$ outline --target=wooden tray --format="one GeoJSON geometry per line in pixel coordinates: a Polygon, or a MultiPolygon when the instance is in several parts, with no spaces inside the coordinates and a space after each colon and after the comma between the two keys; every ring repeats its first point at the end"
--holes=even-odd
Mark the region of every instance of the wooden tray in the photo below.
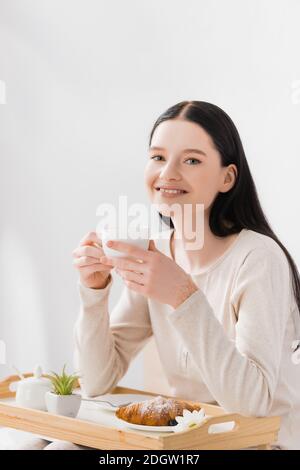
{"type": "MultiPolygon", "coordinates": [[[[120,428],[116,425],[110,425],[106,423],[116,419],[113,412],[95,410],[88,412],[82,417],[79,413],[76,419],[57,415],[42,411],[17,406],[14,401],[15,393],[10,388],[11,384],[20,380],[16,374],[0,381],[0,425],[17,429],[48,437],[53,440],[58,439],[70,441],[82,445],[104,450],[127,449],[158,450],[173,450],[178,449],[183,450],[244,449],[250,447],[254,447],[258,449],[271,449],[271,444],[276,441],[280,423],[280,417],[253,418],[242,416],[238,414],[228,414],[220,407],[204,403],[199,403],[210,417],[205,420],[202,425],[196,428],[178,433],[148,432],[126,428],[120,428]],[[227,422],[234,422],[233,430],[211,434],[211,426],[227,422]]],[[[134,393],[155,396],[159,394],[133,389],[116,386],[110,393],[134,393]]],[[[33,376],[33,373],[26,373],[25,377],[33,376]]]]}

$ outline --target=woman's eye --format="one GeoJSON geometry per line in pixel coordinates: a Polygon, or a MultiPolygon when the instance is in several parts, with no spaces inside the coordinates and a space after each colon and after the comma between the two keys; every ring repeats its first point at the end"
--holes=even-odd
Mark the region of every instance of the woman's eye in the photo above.
{"type": "Polygon", "coordinates": [[[188,159],[185,161],[191,160],[198,163],[195,164],[201,163],[198,159],[192,158],[188,159]]]}
{"type": "Polygon", "coordinates": [[[154,160],[156,157],[162,157],[159,155],[155,155],[150,158],[154,160]]]}
{"type": "MultiPolygon", "coordinates": [[[[201,163],[198,159],[192,158],[188,159],[185,161],[193,160],[191,161],[195,162],[197,163],[192,163],[192,165],[196,164],[201,163]]],[[[157,158],[164,158],[160,155],[155,155],[150,158],[153,159],[153,160],[157,158]]],[[[157,161],[159,160],[154,160],[157,161]]]]}

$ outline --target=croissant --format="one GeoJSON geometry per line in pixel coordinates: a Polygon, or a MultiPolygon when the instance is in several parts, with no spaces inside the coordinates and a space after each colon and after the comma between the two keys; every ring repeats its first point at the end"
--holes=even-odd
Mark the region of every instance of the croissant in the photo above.
{"type": "Polygon", "coordinates": [[[198,412],[201,408],[200,404],[170,398],[166,398],[159,395],[156,398],[120,407],[116,410],[116,415],[117,417],[130,423],[153,426],[170,426],[178,424],[175,418],[177,416],[183,416],[183,410],[186,409],[190,411],[197,410],[198,412]]]}

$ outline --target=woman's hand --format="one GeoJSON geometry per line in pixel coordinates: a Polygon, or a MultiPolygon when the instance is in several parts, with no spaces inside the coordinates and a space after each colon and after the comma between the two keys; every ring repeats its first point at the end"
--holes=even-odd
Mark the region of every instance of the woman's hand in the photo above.
{"type": "Polygon", "coordinates": [[[116,272],[120,274],[129,288],[148,297],[152,298],[162,303],[170,305],[175,309],[194,292],[199,289],[193,281],[191,277],[173,260],[156,249],[154,242],[150,239],[149,250],[145,250],[120,241],[112,241],[106,245],[133,258],[103,257],[99,260],[104,264],[112,265],[116,268],[116,272]]]}
{"type": "Polygon", "coordinates": [[[101,240],[95,232],[89,232],[84,236],[79,245],[72,253],[73,255],[73,264],[75,268],[79,270],[80,280],[82,284],[89,288],[100,289],[106,286],[110,277],[110,270],[114,267],[107,264],[105,265],[100,262],[100,259],[104,254],[101,240]]]}

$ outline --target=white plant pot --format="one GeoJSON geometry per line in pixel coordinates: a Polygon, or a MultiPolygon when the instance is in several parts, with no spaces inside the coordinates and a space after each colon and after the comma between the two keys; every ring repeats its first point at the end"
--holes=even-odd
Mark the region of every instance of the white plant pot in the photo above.
{"type": "Polygon", "coordinates": [[[48,412],[55,414],[71,417],[76,417],[78,413],[81,403],[81,396],[76,394],[66,395],[58,395],[48,390],[45,395],[46,404],[47,406],[48,412]]]}

